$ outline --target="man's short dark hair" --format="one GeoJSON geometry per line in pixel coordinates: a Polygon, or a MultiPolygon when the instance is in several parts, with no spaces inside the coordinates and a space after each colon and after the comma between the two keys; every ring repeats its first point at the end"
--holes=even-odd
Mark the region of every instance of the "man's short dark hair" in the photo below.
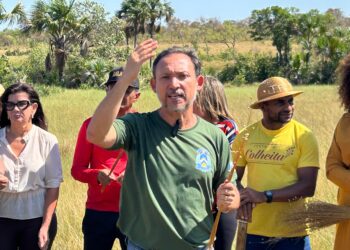
{"type": "Polygon", "coordinates": [[[187,48],[177,47],[173,47],[162,51],[160,54],[158,54],[153,63],[152,72],[153,73],[153,77],[155,77],[155,74],[157,65],[161,59],[171,54],[176,54],[176,53],[180,54],[184,54],[188,56],[191,60],[194,65],[196,77],[197,76],[201,74],[201,63],[198,57],[193,49],[187,48]]]}

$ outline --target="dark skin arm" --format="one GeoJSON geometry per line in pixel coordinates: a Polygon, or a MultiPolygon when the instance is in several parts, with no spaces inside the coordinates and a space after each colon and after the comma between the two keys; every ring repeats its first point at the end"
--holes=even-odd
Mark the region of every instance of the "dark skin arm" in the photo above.
{"type": "MultiPolygon", "coordinates": [[[[251,222],[252,212],[253,207],[254,209],[255,204],[250,202],[244,204],[240,204],[237,215],[237,219],[244,220],[250,222],[251,222]]],[[[244,175],[245,169],[245,167],[239,167],[239,165],[236,169],[237,177],[237,187],[240,193],[244,190],[244,186],[242,185],[241,181],[244,175]]]]}
{"type": "MultiPolygon", "coordinates": [[[[304,167],[297,170],[298,181],[290,186],[284,187],[280,189],[271,190],[273,194],[273,198],[272,202],[287,202],[297,200],[301,198],[308,197],[313,197],[315,190],[318,171],[317,167],[309,166],[311,167],[304,167]]],[[[241,203],[242,211],[238,213],[239,218],[250,219],[251,217],[251,208],[253,207],[248,204],[255,204],[262,203],[266,202],[266,197],[263,192],[260,192],[250,188],[245,188],[240,190],[241,199],[241,203]]],[[[238,176],[238,180],[240,181],[244,173],[244,168],[240,168],[243,170],[237,171],[238,176]]]]}

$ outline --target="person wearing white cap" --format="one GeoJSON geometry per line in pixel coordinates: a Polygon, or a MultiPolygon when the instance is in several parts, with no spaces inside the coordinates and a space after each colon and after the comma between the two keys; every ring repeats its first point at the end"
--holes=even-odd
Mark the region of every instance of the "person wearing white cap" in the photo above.
{"type": "Polygon", "coordinates": [[[260,109],[263,115],[263,119],[244,129],[236,138],[233,144],[233,159],[237,159],[238,186],[240,189],[241,203],[238,215],[239,219],[248,221],[248,227],[246,245],[246,250],[259,249],[287,250],[310,249],[310,242],[306,232],[299,234],[290,233],[288,226],[280,220],[283,213],[287,210],[306,202],[305,197],[310,197],[314,195],[319,165],[319,157],[317,141],[314,135],[307,127],[292,119],[294,112],[294,97],[303,92],[293,90],[292,86],[287,79],[280,77],[271,77],[262,82],[258,87],[257,96],[258,100],[249,107],[256,109],[260,109]],[[245,172],[246,167],[248,171],[248,180],[247,185],[244,189],[240,182],[245,172]]]}

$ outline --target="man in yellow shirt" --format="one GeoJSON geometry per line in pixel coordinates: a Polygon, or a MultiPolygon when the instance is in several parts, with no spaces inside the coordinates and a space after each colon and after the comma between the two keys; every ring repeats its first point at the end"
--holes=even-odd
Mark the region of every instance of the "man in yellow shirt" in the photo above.
{"type": "Polygon", "coordinates": [[[251,221],[248,225],[248,232],[246,244],[246,250],[260,249],[287,250],[310,249],[310,242],[306,232],[302,234],[288,234],[288,227],[280,219],[283,213],[294,206],[305,203],[305,197],[310,197],[314,195],[319,165],[318,146],[313,133],[305,126],[292,119],[294,111],[294,97],[302,93],[301,91],[294,91],[288,80],[281,77],[270,77],[259,85],[257,93],[258,100],[250,106],[254,109],[261,109],[263,116],[261,120],[247,127],[238,135],[233,144],[233,159],[237,160],[238,185],[240,188],[241,204],[238,216],[242,219],[251,221]],[[247,166],[248,178],[247,187],[243,188],[240,182],[247,166]]]}

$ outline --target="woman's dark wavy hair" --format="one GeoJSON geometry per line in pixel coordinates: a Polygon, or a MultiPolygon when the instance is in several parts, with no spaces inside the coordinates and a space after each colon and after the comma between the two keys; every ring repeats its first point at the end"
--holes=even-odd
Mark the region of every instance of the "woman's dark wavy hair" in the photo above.
{"type": "Polygon", "coordinates": [[[40,99],[38,94],[34,89],[33,87],[28,84],[24,83],[15,83],[6,88],[1,98],[1,101],[3,106],[3,110],[1,114],[0,123],[0,127],[2,128],[8,126],[10,126],[10,121],[8,118],[7,112],[6,111],[5,104],[8,100],[8,98],[11,94],[15,94],[20,92],[24,92],[28,94],[30,102],[33,103],[37,103],[38,107],[32,120],[32,123],[41,128],[45,130],[47,130],[48,127],[46,122],[44,113],[40,99]]]}
{"type": "Polygon", "coordinates": [[[339,82],[340,84],[338,92],[340,96],[341,103],[347,111],[348,112],[350,112],[350,54],[348,54],[340,63],[337,69],[338,77],[339,82]]]}

